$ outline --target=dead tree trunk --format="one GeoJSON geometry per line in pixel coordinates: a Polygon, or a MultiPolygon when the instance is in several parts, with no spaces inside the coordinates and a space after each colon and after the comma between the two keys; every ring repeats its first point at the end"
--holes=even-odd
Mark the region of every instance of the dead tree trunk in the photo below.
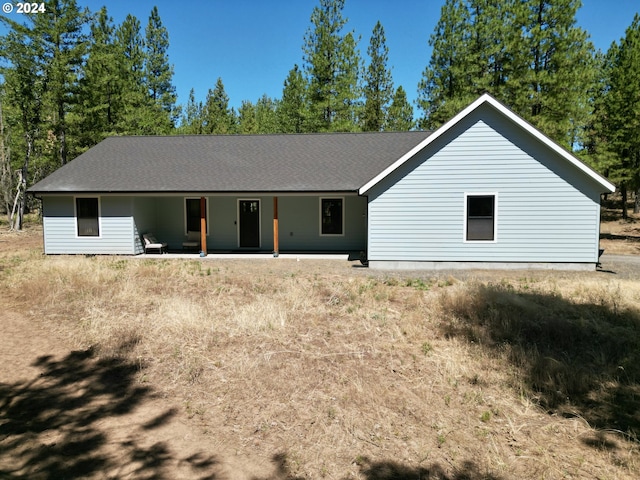
{"type": "Polygon", "coordinates": [[[627,218],[628,220],[627,203],[627,186],[625,182],[622,182],[620,187],[622,200],[622,218],[626,220],[627,218]]]}
{"type": "Polygon", "coordinates": [[[27,146],[24,164],[18,172],[18,183],[10,220],[10,228],[14,230],[22,230],[26,203],[26,190],[28,174],[28,170],[33,149],[33,136],[28,132],[25,136],[27,146]]]}
{"type": "Polygon", "coordinates": [[[5,144],[3,111],[2,108],[2,104],[0,101],[0,194],[2,197],[2,205],[1,209],[6,213],[8,218],[10,214],[12,182],[12,177],[9,152],[5,144]]]}

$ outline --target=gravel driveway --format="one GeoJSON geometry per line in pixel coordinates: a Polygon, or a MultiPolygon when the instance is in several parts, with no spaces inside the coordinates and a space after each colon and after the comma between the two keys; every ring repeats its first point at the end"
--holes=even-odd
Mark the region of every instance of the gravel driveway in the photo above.
{"type": "Polygon", "coordinates": [[[611,255],[603,254],[601,258],[601,267],[598,271],[612,275],[614,275],[618,278],[625,279],[640,280],[640,256],[632,255],[611,255]]]}

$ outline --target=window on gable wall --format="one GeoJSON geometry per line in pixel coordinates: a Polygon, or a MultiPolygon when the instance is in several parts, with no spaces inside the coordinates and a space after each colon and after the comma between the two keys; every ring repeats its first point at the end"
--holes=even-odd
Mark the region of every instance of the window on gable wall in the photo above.
{"type": "Polygon", "coordinates": [[[466,241],[493,241],[495,238],[495,195],[468,195],[466,198],[467,203],[466,208],[467,212],[466,225],[466,241]]]}

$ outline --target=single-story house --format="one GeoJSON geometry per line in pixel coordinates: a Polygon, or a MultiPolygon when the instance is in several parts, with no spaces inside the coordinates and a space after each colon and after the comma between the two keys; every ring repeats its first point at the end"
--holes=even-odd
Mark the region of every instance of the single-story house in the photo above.
{"type": "Polygon", "coordinates": [[[442,268],[471,267],[595,269],[599,255],[600,195],[614,191],[615,186],[489,95],[483,95],[436,131],[259,135],[167,136],[110,137],[28,189],[42,201],[45,254],[106,254],[135,255],[145,253],[141,236],[150,231],[170,249],[180,250],[192,232],[199,232],[198,245],[204,255],[208,251],[320,251],[365,252],[371,268],[442,268]]]}

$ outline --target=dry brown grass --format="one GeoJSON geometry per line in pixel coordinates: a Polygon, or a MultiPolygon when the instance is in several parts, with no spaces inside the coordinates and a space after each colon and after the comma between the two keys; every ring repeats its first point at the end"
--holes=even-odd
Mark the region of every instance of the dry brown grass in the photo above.
{"type": "Polygon", "coordinates": [[[0,249],[0,281],[6,296],[36,321],[42,321],[79,347],[93,346],[103,357],[124,357],[139,364],[139,381],[180,400],[195,426],[241,456],[250,454],[279,459],[283,478],[360,478],[374,480],[398,478],[637,478],[640,473],[638,406],[640,402],[640,282],[615,280],[595,273],[581,275],[500,273],[486,279],[423,276],[380,276],[344,263],[267,261],[163,261],[101,257],[47,257],[18,243],[16,249],[0,249]]]}

